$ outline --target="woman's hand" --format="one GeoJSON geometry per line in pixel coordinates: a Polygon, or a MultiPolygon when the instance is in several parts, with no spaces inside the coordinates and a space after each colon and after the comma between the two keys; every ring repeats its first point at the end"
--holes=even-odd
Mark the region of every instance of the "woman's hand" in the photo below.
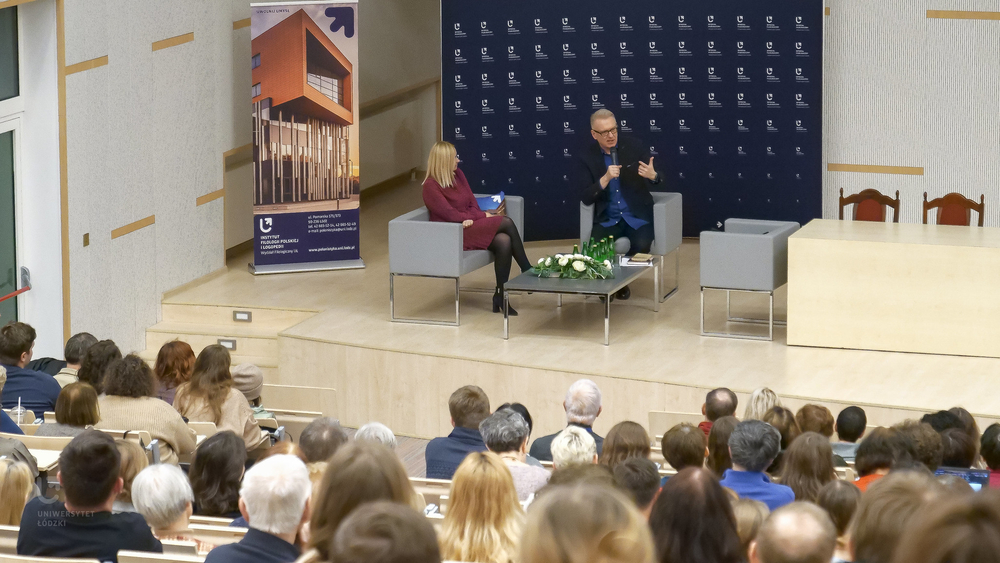
{"type": "Polygon", "coordinates": [[[462,223],[463,228],[467,228],[473,225],[473,221],[471,220],[464,220],[462,223]]]}

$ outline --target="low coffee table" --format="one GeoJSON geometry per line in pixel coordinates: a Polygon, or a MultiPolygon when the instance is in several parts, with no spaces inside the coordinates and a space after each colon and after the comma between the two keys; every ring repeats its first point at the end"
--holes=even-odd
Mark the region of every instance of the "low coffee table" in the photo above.
{"type": "Polygon", "coordinates": [[[529,272],[524,273],[506,283],[504,289],[504,339],[509,339],[509,293],[549,293],[558,295],[557,306],[562,306],[562,295],[592,295],[605,297],[605,315],[604,319],[605,337],[605,346],[609,345],[609,325],[611,296],[651,270],[654,276],[653,293],[653,310],[658,313],[660,300],[659,262],[663,260],[661,256],[654,256],[650,265],[621,266],[617,264],[613,266],[614,278],[602,280],[550,278],[541,278],[529,272]]]}

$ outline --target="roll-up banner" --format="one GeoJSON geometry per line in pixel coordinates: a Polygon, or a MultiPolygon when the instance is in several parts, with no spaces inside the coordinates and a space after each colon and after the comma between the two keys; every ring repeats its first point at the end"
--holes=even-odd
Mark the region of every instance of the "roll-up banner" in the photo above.
{"type": "Polygon", "coordinates": [[[360,255],[359,216],[359,131],[357,103],[358,21],[357,2],[324,1],[259,3],[251,5],[251,42],[255,249],[250,271],[256,274],[282,273],[365,267],[360,255]]]}

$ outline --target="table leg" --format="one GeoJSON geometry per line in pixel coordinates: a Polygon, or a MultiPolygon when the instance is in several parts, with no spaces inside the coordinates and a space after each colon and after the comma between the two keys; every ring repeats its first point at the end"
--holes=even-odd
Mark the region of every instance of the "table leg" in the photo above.
{"type": "Polygon", "coordinates": [[[563,295],[561,294],[557,294],[557,307],[562,307],[563,303],[563,295]]]}
{"type": "Polygon", "coordinates": [[[606,296],[605,303],[605,320],[604,324],[605,332],[605,345],[609,347],[609,322],[610,310],[611,296],[610,294],[606,296]]]}
{"type": "Polygon", "coordinates": [[[508,291],[504,288],[504,338],[506,341],[509,337],[509,295],[508,291]]]}
{"type": "Polygon", "coordinates": [[[653,267],[654,274],[653,295],[654,312],[659,312],[659,307],[661,291],[660,263],[656,263],[653,267]]]}

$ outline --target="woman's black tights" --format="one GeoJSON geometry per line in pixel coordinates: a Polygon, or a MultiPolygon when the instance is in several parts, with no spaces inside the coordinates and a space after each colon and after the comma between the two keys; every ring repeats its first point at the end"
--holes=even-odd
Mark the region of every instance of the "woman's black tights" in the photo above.
{"type": "Polygon", "coordinates": [[[488,248],[495,256],[495,271],[497,288],[501,289],[508,280],[511,267],[512,258],[516,261],[523,273],[532,267],[526,255],[522,241],[516,226],[510,218],[505,215],[492,241],[488,248]]]}

